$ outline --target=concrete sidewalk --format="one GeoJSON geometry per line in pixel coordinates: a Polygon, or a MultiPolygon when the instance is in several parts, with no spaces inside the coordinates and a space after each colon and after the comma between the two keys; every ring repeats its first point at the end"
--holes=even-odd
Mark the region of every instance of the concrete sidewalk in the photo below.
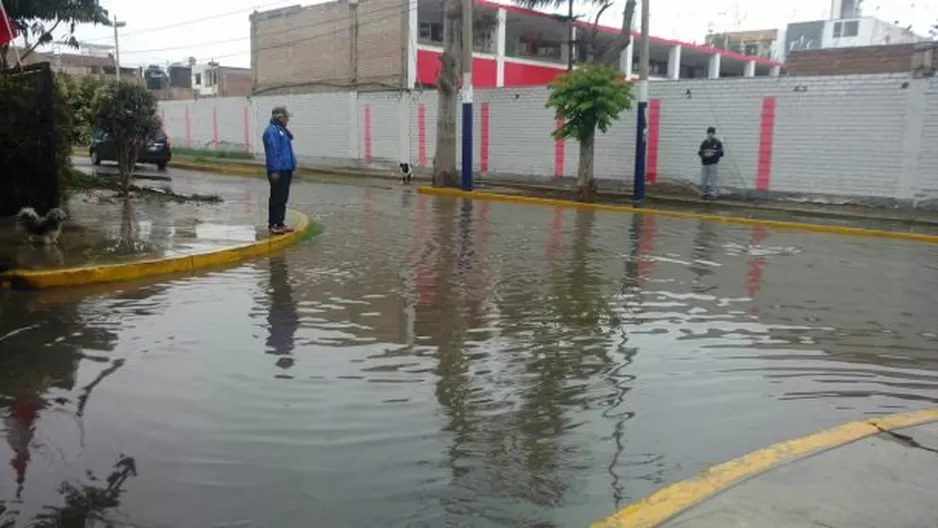
{"type": "Polygon", "coordinates": [[[667,527],[698,528],[760,527],[921,528],[938,526],[938,423],[932,423],[886,432],[781,465],[742,482],[685,511],[662,525],[667,527]]]}
{"type": "MultiPolygon", "coordinates": [[[[47,246],[28,243],[21,234],[15,232],[12,221],[0,225],[0,285],[9,284],[16,288],[39,288],[131,280],[157,275],[185,272],[268,254],[296,242],[305,232],[310,223],[308,217],[295,211],[287,211],[287,225],[303,227],[298,233],[270,238],[266,228],[266,209],[259,193],[254,192],[255,181],[248,179],[238,181],[214,174],[156,173],[141,169],[138,176],[150,183],[136,182],[149,190],[126,199],[116,197],[112,190],[91,189],[75,192],[63,206],[69,215],[56,245],[47,246]],[[223,200],[216,203],[180,198],[195,195],[213,195],[223,200]]],[[[106,179],[115,170],[111,167],[94,168],[78,164],[79,170],[94,171],[106,179]]]]}

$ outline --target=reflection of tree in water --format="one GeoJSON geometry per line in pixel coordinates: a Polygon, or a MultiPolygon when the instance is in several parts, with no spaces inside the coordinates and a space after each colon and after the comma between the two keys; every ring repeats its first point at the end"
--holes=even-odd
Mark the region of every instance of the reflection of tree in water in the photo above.
{"type": "MultiPolygon", "coordinates": [[[[507,384],[498,382],[497,376],[470,374],[474,355],[464,344],[468,329],[481,326],[481,308],[465,294],[465,276],[474,272],[470,206],[463,205],[458,214],[455,200],[434,201],[436,262],[435,294],[426,304],[417,306],[423,326],[434,324],[431,335],[437,348],[437,398],[449,419],[446,429],[454,434],[448,460],[459,490],[475,497],[515,498],[529,504],[550,506],[562,503],[570,485],[571,453],[563,441],[575,425],[575,410],[589,407],[586,380],[610,367],[608,332],[609,309],[602,293],[602,282],[590,263],[593,251],[590,245],[594,214],[577,216],[576,235],[568,261],[552,263],[547,295],[535,286],[514,291],[500,300],[501,336],[511,344],[496,352],[509,370],[520,366],[521,372],[510,373],[507,384]],[[507,399],[519,402],[513,409],[510,401],[493,402],[487,396],[500,389],[511,391],[507,399]],[[459,232],[454,234],[454,224],[458,224],[459,232]]],[[[457,497],[447,504],[451,513],[469,513],[457,497]]],[[[472,514],[492,516],[474,509],[472,514]]]]}
{"type": "MultiPolygon", "coordinates": [[[[89,471],[88,476],[89,484],[75,485],[66,481],[61,483],[58,490],[64,499],[64,506],[46,506],[44,512],[39,514],[24,526],[28,528],[85,528],[96,522],[101,524],[93,524],[105,528],[115,528],[124,524],[107,520],[107,514],[120,505],[120,498],[124,491],[123,486],[130,477],[137,475],[135,459],[121,454],[111,472],[103,483],[89,471]]],[[[13,528],[19,523],[16,510],[8,509],[6,504],[0,501],[0,528],[13,528]]]]}

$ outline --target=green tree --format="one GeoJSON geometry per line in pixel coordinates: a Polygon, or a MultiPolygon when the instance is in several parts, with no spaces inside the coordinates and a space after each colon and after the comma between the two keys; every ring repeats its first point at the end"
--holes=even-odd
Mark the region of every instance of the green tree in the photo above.
{"type": "Polygon", "coordinates": [[[78,79],[68,75],[60,74],[56,76],[56,83],[71,116],[71,128],[67,136],[61,139],[68,142],[70,147],[83,147],[90,144],[93,121],[93,105],[97,92],[107,83],[103,79],[89,76],[78,79]]]}
{"type": "Polygon", "coordinates": [[[145,143],[148,137],[160,129],[157,100],[153,94],[144,87],[122,81],[111,81],[97,91],[93,102],[91,115],[95,124],[114,141],[118,156],[118,167],[123,194],[127,196],[133,171],[139,150],[145,143]]]}
{"type": "MultiPolygon", "coordinates": [[[[25,37],[25,49],[20,58],[28,57],[36,48],[53,40],[53,34],[60,28],[68,30],[62,41],[72,47],[78,47],[78,42],[74,34],[77,24],[96,24],[109,25],[108,11],[100,6],[98,0],[1,0],[17,33],[25,37]]],[[[0,46],[0,67],[9,67],[8,62],[13,55],[9,49],[9,45],[0,46]]]]}
{"type": "Polygon", "coordinates": [[[633,97],[631,86],[614,68],[600,64],[588,64],[557,77],[549,86],[550,93],[546,106],[555,110],[559,118],[563,119],[564,124],[552,133],[555,139],[573,138],[579,142],[579,163],[577,176],[578,198],[582,201],[591,201],[597,187],[594,178],[594,148],[597,129],[604,134],[621,112],[632,107],[633,97]]]}

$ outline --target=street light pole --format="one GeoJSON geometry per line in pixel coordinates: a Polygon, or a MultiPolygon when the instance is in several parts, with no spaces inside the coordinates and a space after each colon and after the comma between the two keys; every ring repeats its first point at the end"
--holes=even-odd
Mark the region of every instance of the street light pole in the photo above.
{"type": "Polygon", "coordinates": [[[474,42],[473,25],[473,0],[461,0],[462,20],[462,55],[461,59],[462,69],[461,91],[462,95],[462,155],[461,188],[467,192],[473,189],[473,90],[472,79],[474,42]]]}
{"type": "Polygon", "coordinates": [[[649,4],[650,0],[642,0],[641,24],[640,60],[639,79],[637,86],[638,92],[636,144],[634,172],[633,199],[637,202],[643,201],[645,196],[647,141],[647,114],[649,94],[648,85],[650,66],[650,42],[649,27],[650,17],[649,4]]]}
{"type": "Polygon", "coordinates": [[[115,56],[115,75],[116,79],[120,80],[120,63],[119,40],[119,28],[126,27],[126,22],[122,21],[118,21],[116,14],[113,19],[114,34],[115,56]]]}

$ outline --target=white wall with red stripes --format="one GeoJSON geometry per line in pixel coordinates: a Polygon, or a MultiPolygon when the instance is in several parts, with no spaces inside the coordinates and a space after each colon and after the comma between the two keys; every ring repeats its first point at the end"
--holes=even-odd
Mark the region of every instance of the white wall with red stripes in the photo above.
{"type": "MultiPolygon", "coordinates": [[[[938,206],[938,108],[938,79],[913,79],[906,75],[744,78],[652,82],[648,134],[648,182],[697,182],[699,171],[697,150],[708,126],[716,126],[727,151],[719,169],[722,188],[728,190],[895,201],[938,206]]],[[[400,160],[430,169],[434,154],[438,100],[435,92],[385,93],[338,93],[160,102],[164,127],[176,147],[246,150],[261,154],[260,136],[273,106],[286,105],[294,116],[291,122],[298,159],[309,164],[381,168],[393,171],[400,160]]],[[[576,176],[579,153],[576,141],[555,141],[549,133],[559,125],[546,105],[547,87],[482,90],[476,92],[473,151],[474,167],[482,179],[549,182],[576,176]]],[[[634,113],[626,112],[608,132],[597,137],[595,174],[605,185],[628,187],[632,182],[636,134],[634,113]]]]}

